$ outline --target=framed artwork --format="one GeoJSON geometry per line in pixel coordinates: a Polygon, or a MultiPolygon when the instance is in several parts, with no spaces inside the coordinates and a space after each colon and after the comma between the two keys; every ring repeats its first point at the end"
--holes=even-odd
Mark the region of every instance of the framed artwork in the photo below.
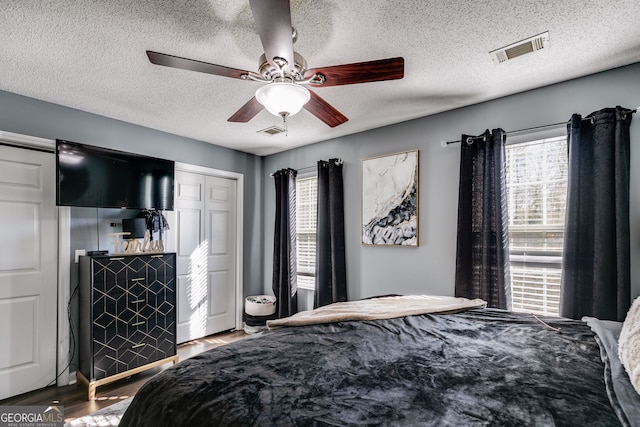
{"type": "Polygon", "coordinates": [[[362,160],[362,183],[361,187],[362,225],[362,244],[367,245],[407,246],[418,246],[418,178],[419,150],[414,150],[362,160]]]}

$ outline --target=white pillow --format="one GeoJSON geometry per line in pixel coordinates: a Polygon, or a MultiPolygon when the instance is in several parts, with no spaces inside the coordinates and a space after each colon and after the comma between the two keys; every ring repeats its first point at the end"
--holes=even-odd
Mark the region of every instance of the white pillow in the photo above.
{"type": "Polygon", "coordinates": [[[618,345],[620,359],[626,370],[629,376],[630,380],[636,391],[640,394],[640,296],[633,302],[627,314],[621,330],[618,345]]]}

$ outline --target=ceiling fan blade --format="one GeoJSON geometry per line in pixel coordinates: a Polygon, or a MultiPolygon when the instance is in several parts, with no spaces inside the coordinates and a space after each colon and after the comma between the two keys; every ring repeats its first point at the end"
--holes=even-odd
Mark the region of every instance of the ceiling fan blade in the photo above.
{"type": "Polygon", "coordinates": [[[309,91],[311,96],[310,100],[304,105],[305,109],[310,112],[330,127],[335,127],[348,121],[348,118],[341,113],[313,91],[309,91]]]}
{"type": "Polygon", "coordinates": [[[274,58],[282,58],[286,60],[288,64],[283,69],[290,72],[294,64],[292,28],[290,8],[290,0],[250,0],[250,4],[267,60],[271,65],[277,68],[279,64],[274,62],[274,58]]]}
{"type": "Polygon", "coordinates": [[[149,61],[154,64],[174,68],[187,70],[228,77],[241,79],[243,75],[249,74],[248,71],[241,70],[223,66],[175,56],[151,51],[146,51],[149,61]]]}
{"type": "Polygon", "coordinates": [[[227,120],[230,122],[236,122],[245,123],[249,121],[259,113],[264,108],[262,104],[259,103],[255,97],[253,97],[244,105],[237,111],[227,120]]]}
{"type": "Polygon", "coordinates": [[[309,78],[316,74],[322,74],[325,78],[325,82],[321,86],[333,86],[389,80],[402,79],[404,75],[404,59],[401,57],[391,58],[364,62],[311,69],[305,73],[305,78],[309,78]]]}

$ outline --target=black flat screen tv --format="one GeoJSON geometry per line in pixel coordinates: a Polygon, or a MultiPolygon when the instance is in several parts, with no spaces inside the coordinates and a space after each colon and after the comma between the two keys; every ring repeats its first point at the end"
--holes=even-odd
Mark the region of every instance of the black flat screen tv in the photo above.
{"type": "Polygon", "coordinates": [[[167,210],[173,210],[174,180],[174,161],[166,160],[57,139],[56,147],[57,189],[56,194],[58,206],[98,207],[103,208],[125,208],[167,210]]]}

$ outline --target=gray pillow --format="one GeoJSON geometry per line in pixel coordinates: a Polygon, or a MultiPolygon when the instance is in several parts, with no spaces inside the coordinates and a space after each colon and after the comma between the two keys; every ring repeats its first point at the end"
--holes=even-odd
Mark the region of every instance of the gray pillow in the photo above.
{"type": "Polygon", "coordinates": [[[621,322],[601,320],[590,317],[584,317],[583,319],[596,334],[596,340],[601,348],[601,355],[602,359],[605,364],[605,370],[604,375],[609,399],[614,410],[618,415],[623,425],[627,425],[640,427],[640,395],[635,390],[618,356],[618,340],[622,326],[621,322]]]}

